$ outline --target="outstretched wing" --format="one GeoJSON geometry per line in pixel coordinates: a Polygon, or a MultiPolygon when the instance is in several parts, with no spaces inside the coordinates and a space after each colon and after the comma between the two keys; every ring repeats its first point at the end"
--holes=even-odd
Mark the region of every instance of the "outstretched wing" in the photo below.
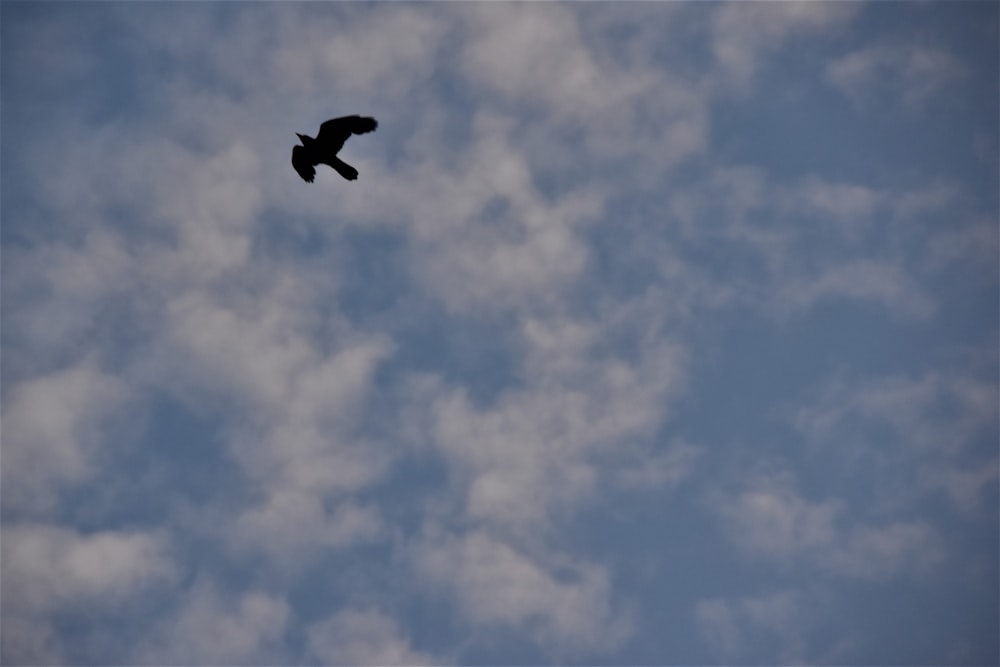
{"type": "Polygon", "coordinates": [[[306,149],[302,145],[297,145],[293,147],[292,156],[292,165],[296,172],[307,182],[313,183],[316,171],[312,162],[308,157],[306,149]]]}
{"type": "Polygon", "coordinates": [[[364,117],[357,115],[352,115],[329,120],[321,124],[316,140],[321,143],[333,143],[342,144],[351,134],[362,134],[374,131],[377,127],[377,120],[371,117],[364,117]]]}

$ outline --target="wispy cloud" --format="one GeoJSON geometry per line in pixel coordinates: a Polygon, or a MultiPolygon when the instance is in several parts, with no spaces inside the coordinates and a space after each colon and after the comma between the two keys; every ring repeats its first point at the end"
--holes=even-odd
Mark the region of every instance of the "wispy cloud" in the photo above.
{"type": "Polygon", "coordinates": [[[712,503],[732,541],[740,548],[754,555],[792,566],[850,578],[879,579],[924,572],[944,556],[941,538],[925,521],[895,521],[881,525],[869,524],[856,518],[857,514],[842,498],[812,500],[800,494],[793,476],[786,470],[774,474],[757,476],[748,481],[745,489],[734,494],[717,496],[712,503]]]}
{"type": "Polygon", "coordinates": [[[283,651],[284,637],[292,611],[284,600],[261,592],[230,594],[221,593],[210,584],[202,583],[187,591],[178,607],[155,628],[152,638],[142,644],[131,658],[137,664],[229,664],[282,662],[288,659],[288,654],[283,651]]]}
{"type": "Polygon", "coordinates": [[[888,42],[850,53],[829,64],[826,73],[826,79],[859,105],[866,105],[890,92],[908,108],[916,108],[924,104],[932,97],[963,81],[968,75],[967,69],[960,60],[953,55],[940,49],[913,44],[888,42]]]}
{"type": "Polygon", "coordinates": [[[895,493],[930,493],[941,489],[963,515],[984,506],[986,492],[997,480],[996,460],[989,435],[995,432],[998,417],[996,385],[974,373],[930,373],[918,378],[894,377],[851,381],[841,375],[832,379],[817,400],[807,403],[796,410],[793,420],[809,446],[819,450],[835,447],[841,451],[839,462],[849,474],[857,474],[863,469],[887,472],[892,469],[897,480],[891,485],[882,477],[886,490],[898,485],[895,493]],[[960,490],[958,480],[965,480],[960,490]]]}
{"type": "Polygon", "coordinates": [[[116,421],[121,422],[130,402],[128,385],[117,377],[100,371],[92,358],[75,366],[37,377],[19,384],[4,397],[4,427],[5,437],[3,478],[5,506],[30,514],[51,511],[56,503],[60,489],[92,480],[96,476],[101,461],[114,454],[108,451],[116,421]]]}
{"type": "Polygon", "coordinates": [[[311,625],[307,630],[310,654],[325,664],[386,665],[422,665],[435,663],[431,656],[414,650],[398,625],[393,619],[374,609],[355,609],[344,610],[319,623],[311,625]]]}
{"type": "Polygon", "coordinates": [[[773,6],[753,4],[733,4],[723,7],[713,16],[711,46],[723,83],[743,88],[749,86],[765,58],[780,50],[784,43],[795,38],[815,37],[844,27],[860,10],[860,6],[841,3],[810,3],[773,6]]]}
{"type": "Polygon", "coordinates": [[[802,627],[802,604],[796,592],[787,590],[765,595],[730,600],[717,598],[701,600],[695,606],[695,615],[700,628],[718,660],[725,663],[739,662],[749,651],[748,643],[759,643],[761,635],[776,638],[780,644],[779,654],[784,662],[801,662],[803,658],[803,641],[800,635],[802,627]]]}
{"type": "Polygon", "coordinates": [[[179,566],[171,552],[169,537],[165,532],[122,531],[108,530],[85,534],[72,529],[37,523],[22,522],[2,528],[2,547],[4,590],[4,659],[13,663],[30,663],[43,658],[57,663],[81,659],[65,651],[56,622],[60,615],[85,613],[93,617],[103,617],[112,621],[123,610],[150,593],[161,593],[178,584],[179,566]]]}
{"type": "Polygon", "coordinates": [[[632,632],[632,626],[626,610],[615,605],[608,573],[602,566],[559,554],[543,553],[532,555],[478,530],[461,536],[448,537],[431,531],[424,542],[417,545],[414,556],[418,573],[435,586],[450,591],[456,598],[465,616],[474,624],[515,629],[545,643],[555,655],[571,656],[613,651],[632,632]]]}

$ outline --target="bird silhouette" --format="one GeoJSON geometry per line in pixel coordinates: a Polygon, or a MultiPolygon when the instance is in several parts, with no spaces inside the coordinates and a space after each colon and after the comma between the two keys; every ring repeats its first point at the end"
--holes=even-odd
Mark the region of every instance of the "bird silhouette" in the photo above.
{"type": "Polygon", "coordinates": [[[331,119],[321,124],[318,134],[315,138],[297,133],[302,145],[296,145],[292,152],[292,164],[296,172],[307,182],[313,182],[316,173],[315,166],[319,164],[327,164],[347,180],[357,180],[358,172],[355,168],[339,159],[337,155],[348,138],[353,134],[364,134],[374,131],[378,124],[374,118],[352,115],[331,119]]]}

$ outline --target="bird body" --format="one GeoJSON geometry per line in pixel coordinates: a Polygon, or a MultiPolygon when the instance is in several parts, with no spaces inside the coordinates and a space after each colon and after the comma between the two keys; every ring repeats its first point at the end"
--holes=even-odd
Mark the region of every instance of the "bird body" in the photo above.
{"type": "Polygon", "coordinates": [[[338,158],[337,154],[352,134],[365,134],[373,131],[378,127],[375,118],[353,115],[328,120],[322,124],[315,138],[296,133],[301,143],[292,149],[292,164],[297,173],[307,182],[313,182],[316,173],[315,166],[319,164],[325,164],[331,167],[347,180],[357,180],[358,174],[356,169],[338,158]]]}

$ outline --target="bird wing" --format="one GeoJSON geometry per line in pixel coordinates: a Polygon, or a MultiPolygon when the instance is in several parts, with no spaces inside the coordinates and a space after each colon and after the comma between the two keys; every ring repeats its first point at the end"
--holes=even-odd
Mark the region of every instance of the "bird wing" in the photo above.
{"type": "Polygon", "coordinates": [[[297,145],[293,147],[292,156],[292,165],[296,172],[306,181],[312,183],[314,179],[316,171],[313,164],[308,156],[305,148],[301,145],[297,145]]]}
{"type": "Polygon", "coordinates": [[[343,143],[351,134],[362,134],[374,131],[378,124],[374,118],[352,115],[328,120],[321,124],[316,140],[322,143],[343,143]]]}

